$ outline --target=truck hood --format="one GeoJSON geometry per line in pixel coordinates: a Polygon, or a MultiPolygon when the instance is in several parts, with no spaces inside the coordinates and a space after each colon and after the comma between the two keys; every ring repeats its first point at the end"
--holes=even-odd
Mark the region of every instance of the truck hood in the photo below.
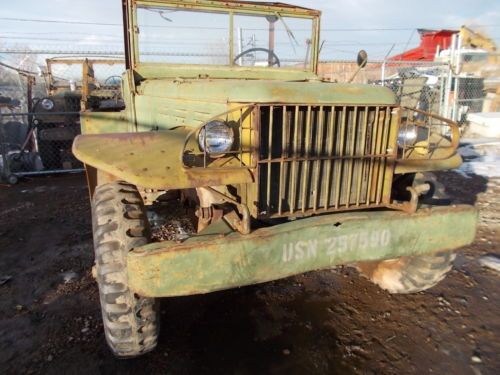
{"type": "Polygon", "coordinates": [[[392,91],[384,87],[371,85],[353,84],[344,84],[318,81],[294,82],[287,82],[267,80],[213,80],[207,79],[185,80],[181,79],[175,80],[168,80],[159,79],[155,80],[147,80],[140,85],[139,92],[146,96],[167,98],[179,100],[204,101],[223,103],[233,102],[242,103],[255,103],[328,104],[374,104],[389,105],[395,103],[395,97],[392,91]]]}
{"type": "Polygon", "coordinates": [[[395,105],[395,97],[392,91],[384,87],[371,85],[347,84],[341,84],[317,81],[303,81],[299,82],[266,80],[204,79],[149,79],[142,82],[135,97],[138,131],[165,130],[181,126],[196,127],[229,110],[231,106],[249,103],[329,105],[395,105]]]}

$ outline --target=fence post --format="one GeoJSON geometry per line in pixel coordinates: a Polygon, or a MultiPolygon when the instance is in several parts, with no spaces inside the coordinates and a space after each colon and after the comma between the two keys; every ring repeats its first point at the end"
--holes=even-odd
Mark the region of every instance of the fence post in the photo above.
{"type": "Polygon", "coordinates": [[[385,73],[386,61],[385,58],[382,64],[381,74],[381,78],[382,86],[385,86],[385,73]]]}
{"type": "Polygon", "coordinates": [[[439,112],[440,116],[445,117],[446,117],[445,112],[445,107],[444,109],[445,103],[445,94],[446,90],[445,86],[446,82],[445,76],[446,72],[445,71],[441,66],[439,76],[440,81],[439,88],[440,86],[439,99],[439,112]]]}
{"type": "Polygon", "coordinates": [[[452,120],[454,121],[458,121],[459,100],[460,79],[457,75],[455,78],[454,96],[453,113],[452,120]]]}

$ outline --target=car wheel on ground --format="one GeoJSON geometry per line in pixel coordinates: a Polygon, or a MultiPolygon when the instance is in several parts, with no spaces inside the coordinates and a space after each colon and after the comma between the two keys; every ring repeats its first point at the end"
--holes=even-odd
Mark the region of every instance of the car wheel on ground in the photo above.
{"type": "MultiPolygon", "coordinates": [[[[356,267],[363,275],[382,288],[392,293],[414,293],[429,289],[441,281],[451,269],[456,255],[452,252],[440,252],[435,254],[428,254],[420,256],[408,257],[372,262],[361,262],[356,264],[356,267]]],[[[449,200],[444,190],[444,186],[438,182],[436,176],[432,173],[416,173],[413,179],[413,186],[419,185],[425,183],[429,185],[429,190],[420,197],[419,202],[424,205],[449,204],[449,200]]]]}
{"type": "Polygon", "coordinates": [[[114,354],[119,357],[132,357],[146,353],[154,349],[156,345],[159,331],[159,316],[158,301],[153,298],[147,298],[139,296],[129,289],[126,256],[131,249],[148,243],[150,239],[150,231],[142,199],[135,186],[122,182],[115,182],[98,186],[95,191],[92,202],[92,211],[95,257],[95,272],[98,283],[104,329],[107,342],[114,354]]]}

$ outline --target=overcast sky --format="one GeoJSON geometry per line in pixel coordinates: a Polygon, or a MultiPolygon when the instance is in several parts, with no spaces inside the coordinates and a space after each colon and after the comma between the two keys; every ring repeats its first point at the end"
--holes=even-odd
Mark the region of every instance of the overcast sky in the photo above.
{"type": "MultiPolygon", "coordinates": [[[[477,26],[500,44],[500,0],[333,0],[329,1],[309,0],[296,0],[295,4],[323,10],[322,29],[345,29],[403,28],[409,30],[389,31],[324,31],[321,38],[326,41],[323,58],[353,58],[358,50],[362,48],[366,49],[372,59],[382,59],[394,43],[395,47],[391,55],[418,44],[418,35],[410,30],[418,28],[448,28],[457,29],[463,24],[477,26]]],[[[69,21],[82,21],[104,23],[121,23],[121,0],[16,0],[4,3],[0,16],[0,46],[28,46],[32,48],[46,48],[72,51],[81,50],[118,51],[122,49],[122,29],[116,26],[96,26],[33,22],[9,21],[1,18],[14,18],[69,21]]]]}

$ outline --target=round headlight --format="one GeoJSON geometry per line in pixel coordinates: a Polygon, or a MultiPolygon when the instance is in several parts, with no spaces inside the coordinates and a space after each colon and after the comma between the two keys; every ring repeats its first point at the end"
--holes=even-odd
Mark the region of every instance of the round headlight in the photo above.
{"type": "Polygon", "coordinates": [[[400,130],[399,130],[397,142],[399,147],[413,146],[416,143],[418,135],[417,126],[408,124],[410,125],[403,126],[400,130]]]}
{"type": "Polygon", "coordinates": [[[208,123],[201,128],[198,139],[201,150],[213,154],[218,154],[230,151],[234,142],[234,133],[232,128],[228,126],[225,122],[216,120],[208,123]]]}
{"type": "Polygon", "coordinates": [[[51,99],[45,98],[43,99],[42,99],[41,103],[40,103],[43,108],[48,111],[52,110],[54,107],[54,103],[51,99]]]}

